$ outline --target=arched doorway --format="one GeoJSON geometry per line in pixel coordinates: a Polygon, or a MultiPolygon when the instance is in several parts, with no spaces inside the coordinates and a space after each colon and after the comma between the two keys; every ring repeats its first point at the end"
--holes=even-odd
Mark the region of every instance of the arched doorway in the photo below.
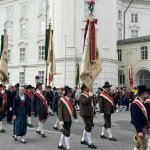
{"type": "Polygon", "coordinates": [[[145,86],[150,87],[150,71],[146,70],[141,70],[137,73],[137,77],[136,75],[138,81],[138,85],[147,85],[145,86]]]}

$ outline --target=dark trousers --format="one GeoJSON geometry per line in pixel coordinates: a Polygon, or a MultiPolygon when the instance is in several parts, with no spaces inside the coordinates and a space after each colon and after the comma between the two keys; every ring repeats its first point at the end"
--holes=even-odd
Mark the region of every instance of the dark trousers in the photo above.
{"type": "Polygon", "coordinates": [[[28,117],[31,117],[31,106],[28,106],[28,117]]]}
{"type": "Polygon", "coordinates": [[[79,103],[79,101],[77,100],[75,100],[75,106],[78,106],[76,105],[80,106],[79,103]]]}
{"type": "Polygon", "coordinates": [[[64,121],[63,130],[63,134],[65,137],[69,137],[70,135],[70,131],[72,122],[70,121],[66,121],[68,122],[64,121]]]}
{"type": "Polygon", "coordinates": [[[0,111],[0,121],[2,121],[3,117],[3,115],[0,111]]]}
{"type": "Polygon", "coordinates": [[[104,114],[104,126],[106,129],[111,128],[111,114],[104,114]]]}
{"type": "Polygon", "coordinates": [[[92,127],[94,127],[93,120],[93,118],[91,117],[83,117],[84,125],[85,123],[85,128],[86,132],[91,132],[92,131],[92,127]]]}
{"type": "Polygon", "coordinates": [[[13,111],[8,111],[7,116],[7,122],[11,122],[12,121],[13,111]]]}

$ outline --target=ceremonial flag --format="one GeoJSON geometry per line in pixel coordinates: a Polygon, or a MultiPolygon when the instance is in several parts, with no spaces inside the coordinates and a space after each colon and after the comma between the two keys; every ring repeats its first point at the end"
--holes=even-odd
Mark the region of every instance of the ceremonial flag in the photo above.
{"type": "Polygon", "coordinates": [[[1,45],[0,60],[0,81],[3,85],[4,84],[8,81],[8,65],[7,61],[8,57],[8,35],[6,35],[6,30],[4,30],[4,35],[1,36],[1,45]]]}
{"type": "Polygon", "coordinates": [[[133,87],[134,82],[133,79],[133,70],[132,66],[129,66],[129,87],[133,87]]]}
{"type": "Polygon", "coordinates": [[[91,88],[94,81],[98,75],[101,71],[102,69],[101,62],[99,54],[99,51],[97,47],[96,40],[96,32],[95,25],[97,22],[97,20],[93,18],[93,11],[95,2],[92,0],[88,2],[89,8],[90,13],[88,18],[87,21],[85,29],[84,40],[83,54],[81,66],[80,71],[80,77],[82,81],[85,85],[86,87],[91,88]]]}
{"type": "Polygon", "coordinates": [[[54,50],[53,39],[53,31],[51,30],[51,26],[49,26],[49,34],[48,39],[49,37],[48,48],[47,59],[46,59],[48,66],[48,85],[50,85],[51,81],[52,83],[53,78],[56,73],[56,69],[55,56],[54,50]]]}
{"type": "Polygon", "coordinates": [[[75,85],[78,86],[79,82],[79,64],[77,62],[76,66],[76,70],[75,79],[75,85]]]}

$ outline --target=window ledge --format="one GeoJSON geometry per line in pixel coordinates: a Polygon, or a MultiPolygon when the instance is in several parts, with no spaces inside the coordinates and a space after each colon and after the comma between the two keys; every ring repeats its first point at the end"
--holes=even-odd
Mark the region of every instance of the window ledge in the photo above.
{"type": "Polygon", "coordinates": [[[141,59],[138,61],[143,62],[141,61],[145,62],[150,60],[149,59],[141,59]]]}

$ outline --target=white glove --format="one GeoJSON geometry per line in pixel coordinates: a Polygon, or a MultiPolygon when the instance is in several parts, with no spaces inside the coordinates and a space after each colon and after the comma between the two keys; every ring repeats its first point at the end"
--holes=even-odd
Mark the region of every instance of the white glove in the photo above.
{"type": "Polygon", "coordinates": [[[10,106],[9,111],[12,111],[12,107],[11,108],[10,106]]]}
{"type": "Polygon", "coordinates": [[[5,90],[2,90],[1,93],[4,94],[5,92],[5,90]]]}
{"type": "Polygon", "coordinates": [[[64,122],[62,120],[59,124],[61,125],[59,126],[63,126],[64,124],[64,122]]]}
{"type": "Polygon", "coordinates": [[[104,116],[104,113],[99,114],[102,116],[104,116]]]}
{"type": "Polygon", "coordinates": [[[89,92],[89,96],[93,96],[93,93],[91,92],[89,92]]]}
{"type": "Polygon", "coordinates": [[[78,123],[78,119],[73,120],[76,122],[74,123],[78,123]]]}

